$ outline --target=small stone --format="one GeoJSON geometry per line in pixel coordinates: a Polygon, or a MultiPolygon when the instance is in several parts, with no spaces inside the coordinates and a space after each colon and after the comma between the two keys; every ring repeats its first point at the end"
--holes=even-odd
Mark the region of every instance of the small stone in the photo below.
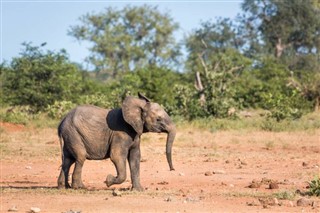
{"type": "Polygon", "coordinates": [[[117,190],[113,190],[112,194],[113,196],[117,196],[121,197],[122,196],[121,192],[117,190]]]}
{"type": "Polygon", "coordinates": [[[233,188],[234,186],[234,184],[228,184],[230,185],[228,186],[233,188]]]}
{"type": "Polygon", "coordinates": [[[212,176],[212,172],[208,171],[206,173],[205,171],[205,176],[212,176]]]}
{"type": "Polygon", "coordinates": [[[262,184],[269,184],[273,182],[276,182],[271,179],[266,178],[262,178],[261,181],[262,184]]]}
{"type": "Polygon", "coordinates": [[[187,197],[186,200],[188,202],[197,202],[201,199],[194,197],[187,197]]]}
{"type": "Polygon", "coordinates": [[[252,200],[254,201],[247,202],[247,206],[259,206],[262,204],[256,200],[252,200]]]}
{"type": "Polygon", "coordinates": [[[290,207],[294,207],[294,205],[292,201],[289,201],[288,206],[290,207]]]}
{"type": "Polygon", "coordinates": [[[274,204],[275,205],[279,205],[279,202],[277,198],[273,198],[274,204]]]}
{"type": "Polygon", "coordinates": [[[302,165],[303,167],[307,167],[308,165],[308,163],[307,162],[303,162],[302,165]]]}
{"type": "Polygon", "coordinates": [[[227,173],[223,170],[217,170],[213,171],[213,174],[223,174],[227,173]]]}
{"type": "Polygon", "coordinates": [[[319,207],[318,202],[314,201],[313,201],[311,206],[314,208],[318,208],[319,207]]]}
{"type": "Polygon", "coordinates": [[[33,213],[38,213],[42,210],[40,208],[36,207],[31,207],[30,212],[33,213]]]}
{"type": "Polygon", "coordinates": [[[255,182],[253,182],[247,187],[252,188],[260,188],[261,184],[262,183],[255,182]]]}
{"type": "Polygon", "coordinates": [[[278,189],[279,187],[277,183],[273,182],[272,181],[269,185],[269,189],[278,189]]]}
{"type": "Polygon", "coordinates": [[[260,202],[258,202],[254,200],[255,201],[251,201],[246,203],[248,207],[249,206],[260,206],[260,202]]]}
{"type": "Polygon", "coordinates": [[[228,160],[226,160],[225,163],[228,164],[231,162],[228,160]]]}
{"type": "Polygon", "coordinates": [[[185,174],[183,173],[179,173],[179,176],[185,176],[185,174]]]}
{"type": "Polygon", "coordinates": [[[17,212],[18,210],[17,206],[13,206],[9,209],[7,210],[10,212],[17,212]]]}
{"type": "Polygon", "coordinates": [[[263,198],[264,197],[258,199],[260,203],[264,206],[274,206],[279,204],[278,199],[269,197],[265,197],[263,198]]]}
{"type": "Polygon", "coordinates": [[[166,198],[163,200],[167,202],[172,202],[173,199],[170,197],[166,198]]]}
{"type": "Polygon", "coordinates": [[[297,206],[301,206],[306,207],[310,205],[312,205],[312,201],[308,199],[303,197],[304,198],[299,198],[301,199],[297,200],[297,206]]]}
{"type": "Polygon", "coordinates": [[[24,167],[29,170],[32,169],[32,168],[33,167],[29,166],[24,167]]]}
{"type": "Polygon", "coordinates": [[[241,161],[241,165],[246,165],[248,164],[244,161],[241,161]]]}

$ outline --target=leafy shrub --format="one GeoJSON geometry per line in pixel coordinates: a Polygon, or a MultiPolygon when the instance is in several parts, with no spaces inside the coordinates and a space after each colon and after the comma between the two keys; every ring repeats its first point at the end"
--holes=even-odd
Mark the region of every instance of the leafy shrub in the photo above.
{"type": "Polygon", "coordinates": [[[15,106],[17,107],[13,107],[0,114],[0,118],[2,121],[17,124],[21,124],[26,125],[30,119],[31,119],[36,116],[35,115],[31,109],[30,106],[15,106]]]}
{"type": "Polygon", "coordinates": [[[69,101],[55,101],[54,104],[50,105],[46,108],[46,110],[48,114],[48,116],[54,119],[60,119],[66,114],[73,108],[75,107],[75,104],[73,102],[69,101]]]}
{"type": "Polygon", "coordinates": [[[205,110],[205,108],[201,107],[199,100],[199,97],[196,91],[188,86],[179,84],[180,85],[175,85],[173,89],[175,95],[174,98],[175,101],[173,106],[171,107],[167,107],[168,111],[172,114],[176,116],[180,116],[186,118],[190,120],[197,118],[201,118],[209,116],[208,115],[208,114],[205,110]]]}
{"type": "Polygon", "coordinates": [[[320,179],[319,177],[315,177],[314,180],[310,181],[309,184],[309,194],[312,195],[316,196],[320,196],[320,179]]]}
{"type": "Polygon", "coordinates": [[[99,93],[97,94],[85,95],[80,97],[79,100],[80,103],[82,104],[86,104],[93,105],[105,108],[109,108],[113,105],[109,99],[110,99],[110,95],[108,98],[106,95],[100,94],[99,93]]]}
{"type": "Polygon", "coordinates": [[[265,106],[269,109],[271,113],[268,115],[272,118],[274,118],[278,121],[280,121],[286,119],[296,119],[301,117],[303,113],[303,109],[301,109],[298,105],[300,104],[301,98],[298,94],[297,92],[293,91],[293,93],[289,96],[279,93],[274,94],[270,93],[267,93],[263,95],[263,99],[265,103],[265,106]]]}
{"type": "Polygon", "coordinates": [[[48,105],[52,104],[56,101],[65,100],[75,101],[75,99],[87,89],[86,79],[79,70],[77,66],[69,61],[68,57],[65,51],[62,50],[57,53],[50,51],[45,52],[39,47],[35,47],[25,43],[24,45],[25,49],[21,54],[21,57],[13,58],[10,65],[1,65],[1,75],[3,93],[6,94],[5,99],[6,102],[11,105],[29,105],[37,111],[44,110],[48,105]]]}

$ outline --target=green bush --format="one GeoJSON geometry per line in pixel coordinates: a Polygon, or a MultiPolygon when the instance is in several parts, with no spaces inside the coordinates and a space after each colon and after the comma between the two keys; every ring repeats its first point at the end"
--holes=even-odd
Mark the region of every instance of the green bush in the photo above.
{"type": "Polygon", "coordinates": [[[108,101],[112,108],[121,106],[123,99],[128,95],[137,96],[138,92],[142,93],[151,100],[158,103],[166,108],[170,113],[175,107],[175,100],[176,94],[173,86],[181,83],[181,77],[179,73],[173,72],[171,69],[150,66],[143,69],[138,69],[132,72],[128,72],[122,75],[120,79],[116,81],[111,82],[105,86],[107,92],[106,99],[110,100],[108,101]]]}
{"type": "Polygon", "coordinates": [[[88,85],[86,79],[76,65],[70,62],[66,52],[62,50],[57,53],[49,51],[45,52],[39,47],[35,47],[28,44],[23,44],[25,48],[19,57],[13,58],[9,66],[4,64],[1,67],[1,73],[2,87],[6,103],[10,105],[28,105],[37,111],[44,110],[49,105],[57,101],[67,100],[75,102],[78,96],[83,93],[88,89],[88,85]]]}
{"type": "Polygon", "coordinates": [[[298,94],[297,92],[293,91],[293,94],[289,96],[279,93],[274,94],[270,93],[263,94],[262,98],[265,103],[265,106],[269,109],[271,113],[268,115],[272,118],[274,118],[278,121],[280,121],[286,119],[297,119],[301,117],[303,113],[303,109],[299,106],[300,104],[301,98],[298,94]]]}
{"type": "Polygon", "coordinates": [[[93,105],[98,106],[104,108],[112,108],[113,104],[114,105],[110,99],[111,99],[110,94],[109,96],[102,94],[96,93],[98,94],[85,95],[80,97],[79,100],[80,103],[83,104],[93,105]]]}
{"type": "Polygon", "coordinates": [[[0,113],[0,118],[2,121],[17,124],[21,124],[25,125],[27,124],[29,120],[31,120],[36,117],[36,114],[32,111],[30,106],[15,106],[17,107],[12,107],[0,113]]]}
{"type": "Polygon", "coordinates": [[[47,112],[49,117],[55,119],[60,119],[68,113],[71,109],[75,107],[75,104],[73,102],[69,101],[55,101],[54,104],[50,105],[46,108],[46,112],[47,112]]]}
{"type": "Polygon", "coordinates": [[[179,116],[185,118],[189,120],[192,120],[196,118],[203,118],[209,116],[208,112],[205,109],[205,108],[200,105],[199,96],[197,92],[193,89],[188,86],[180,84],[173,86],[174,98],[175,102],[174,103],[171,107],[167,107],[168,111],[173,115],[175,116],[179,116]]]}
{"type": "Polygon", "coordinates": [[[315,177],[314,180],[310,181],[309,184],[309,194],[315,196],[320,196],[320,179],[319,177],[315,177]]]}

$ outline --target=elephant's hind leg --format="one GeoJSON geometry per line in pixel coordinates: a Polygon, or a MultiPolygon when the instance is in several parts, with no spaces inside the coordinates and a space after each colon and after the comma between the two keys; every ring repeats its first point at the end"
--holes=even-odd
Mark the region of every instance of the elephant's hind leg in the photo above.
{"type": "Polygon", "coordinates": [[[83,165],[86,159],[86,155],[87,155],[85,148],[83,146],[79,145],[80,146],[75,147],[74,151],[75,157],[75,165],[72,177],[72,188],[76,189],[85,188],[85,187],[82,181],[82,171],[83,165]]]}
{"type": "Polygon", "coordinates": [[[75,162],[75,166],[72,177],[72,188],[75,189],[80,189],[85,188],[85,187],[82,181],[82,169],[84,162],[84,160],[78,160],[75,162]]]}
{"type": "Polygon", "coordinates": [[[64,157],[60,174],[58,180],[58,188],[71,188],[71,187],[68,182],[69,172],[71,165],[76,161],[72,158],[66,157],[64,157]]]}

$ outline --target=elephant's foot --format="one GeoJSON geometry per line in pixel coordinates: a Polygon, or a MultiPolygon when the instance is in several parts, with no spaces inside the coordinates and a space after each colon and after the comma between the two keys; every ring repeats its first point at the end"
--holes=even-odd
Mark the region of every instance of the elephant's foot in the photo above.
{"type": "Polygon", "coordinates": [[[109,187],[114,184],[114,181],[115,177],[114,176],[109,174],[106,179],[105,182],[108,187],[109,187]]]}
{"type": "Polygon", "coordinates": [[[72,187],[69,188],[78,189],[86,189],[85,185],[82,183],[72,183],[72,187]]]}
{"type": "Polygon", "coordinates": [[[65,189],[63,188],[67,189],[71,188],[70,184],[69,183],[65,184],[64,182],[58,182],[58,189],[65,189]]]}
{"type": "Polygon", "coordinates": [[[141,192],[145,190],[144,189],[142,186],[132,186],[131,190],[133,191],[137,191],[141,192]]]}
{"type": "Polygon", "coordinates": [[[65,185],[64,184],[62,185],[59,184],[58,187],[58,189],[70,189],[71,187],[69,184],[65,185]]]}

